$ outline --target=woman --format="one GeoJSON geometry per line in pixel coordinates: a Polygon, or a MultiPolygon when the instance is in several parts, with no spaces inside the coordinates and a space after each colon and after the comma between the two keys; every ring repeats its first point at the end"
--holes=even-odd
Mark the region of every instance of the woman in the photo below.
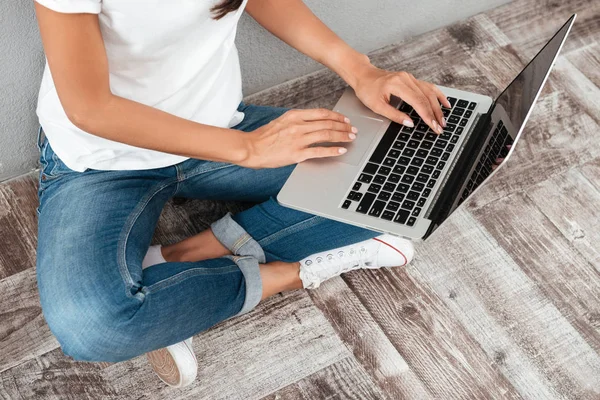
{"type": "Polygon", "coordinates": [[[36,10],[47,61],[37,111],[46,138],[38,137],[41,156],[38,257],[37,262],[38,283],[44,316],[65,353],[78,360],[118,362],[147,352],[155,370],[169,385],[184,386],[195,378],[197,367],[189,338],[219,322],[252,309],[260,300],[282,291],[318,287],[322,281],[352,269],[403,266],[413,257],[411,242],[281,207],[274,199],[296,163],[316,157],[335,157],[345,152],[344,144],[355,139],[357,132],[345,116],[326,110],[291,110],[242,104],[240,67],[234,41],[238,21],[244,9],[275,36],[338,73],[354,89],[363,103],[374,111],[400,123],[411,126],[411,118],[388,104],[391,93],[409,102],[434,131],[440,132],[445,124],[439,104],[450,105],[438,89],[405,73],[386,72],[371,65],[368,58],[350,48],[311,13],[301,0],[227,0],[219,2],[204,0],[147,1],[135,0],[36,0],[36,10]],[[234,216],[227,215],[200,234],[171,246],[150,246],[155,225],[166,201],[172,197],[252,201],[260,204],[234,216]],[[318,146],[325,142],[342,143],[335,147],[318,146]]]}

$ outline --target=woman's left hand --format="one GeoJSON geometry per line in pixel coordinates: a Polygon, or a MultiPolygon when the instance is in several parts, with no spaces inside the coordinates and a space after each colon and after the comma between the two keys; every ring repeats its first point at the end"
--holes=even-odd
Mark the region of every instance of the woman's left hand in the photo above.
{"type": "Polygon", "coordinates": [[[357,78],[354,87],[355,93],[365,106],[369,107],[372,111],[400,124],[410,127],[414,126],[414,121],[406,114],[398,110],[390,105],[391,94],[398,97],[412,106],[423,120],[434,132],[441,134],[446,124],[440,105],[450,108],[451,106],[444,94],[433,84],[416,79],[413,75],[407,72],[391,72],[370,66],[357,78]]]}

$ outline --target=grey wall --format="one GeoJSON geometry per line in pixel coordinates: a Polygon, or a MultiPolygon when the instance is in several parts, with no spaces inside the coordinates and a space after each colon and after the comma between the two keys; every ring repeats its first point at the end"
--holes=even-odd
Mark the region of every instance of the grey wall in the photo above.
{"type": "MultiPolygon", "coordinates": [[[[35,141],[37,133],[37,122],[35,114],[35,104],[44,61],[33,9],[33,0],[0,0],[0,103],[0,181],[36,169],[38,156],[35,141]]],[[[415,35],[447,25],[466,17],[508,2],[510,0],[429,0],[425,1],[389,0],[306,0],[307,4],[336,32],[358,50],[368,52],[415,35]]],[[[244,93],[248,95],[285,81],[319,69],[320,65],[308,59],[270,35],[246,15],[241,22],[238,40],[244,75],[244,93]]]]}

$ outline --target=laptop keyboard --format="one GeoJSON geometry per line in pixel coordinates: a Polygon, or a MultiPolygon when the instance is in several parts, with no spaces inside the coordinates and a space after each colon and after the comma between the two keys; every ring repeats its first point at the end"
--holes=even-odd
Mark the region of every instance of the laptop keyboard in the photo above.
{"type": "Polygon", "coordinates": [[[399,109],[413,119],[415,127],[411,128],[392,122],[358,178],[353,184],[347,198],[340,207],[347,209],[352,209],[359,213],[409,226],[414,226],[437,181],[451,156],[456,149],[456,144],[464,132],[464,128],[472,117],[478,103],[449,97],[451,108],[441,108],[447,120],[447,126],[441,135],[436,134],[421,119],[410,105],[404,102],[399,109]]]}
{"type": "Polygon", "coordinates": [[[509,150],[508,150],[507,146],[512,145],[513,141],[502,121],[499,122],[485,148],[481,157],[469,179],[460,199],[458,204],[460,204],[474,191],[478,188],[481,184],[491,173],[493,171],[492,166],[497,158],[503,158],[507,156],[509,150]]]}

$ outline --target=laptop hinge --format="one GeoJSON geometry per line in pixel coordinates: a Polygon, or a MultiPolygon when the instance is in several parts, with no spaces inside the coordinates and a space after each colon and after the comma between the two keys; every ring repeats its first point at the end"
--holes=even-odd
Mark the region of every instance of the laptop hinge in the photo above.
{"type": "Polygon", "coordinates": [[[473,129],[463,148],[458,160],[451,172],[429,214],[429,218],[432,222],[423,239],[429,237],[448,216],[452,210],[453,205],[458,196],[460,196],[460,191],[468,177],[467,175],[478,159],[473,156],[480,153],[481,149],[486,142],[488,134],[484,134],[489,130],[489,126],[491,118],[491,113],[487,113],[481,115],[473,129]]]}

